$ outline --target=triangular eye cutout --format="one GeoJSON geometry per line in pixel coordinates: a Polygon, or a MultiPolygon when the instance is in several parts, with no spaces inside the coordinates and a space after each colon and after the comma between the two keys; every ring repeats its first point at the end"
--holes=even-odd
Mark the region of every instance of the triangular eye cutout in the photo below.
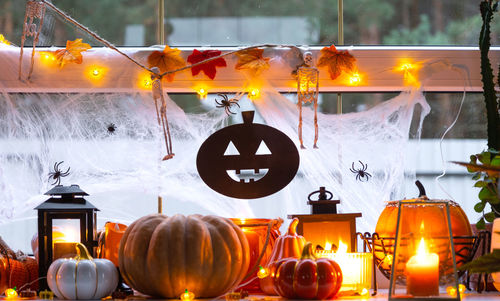
{"type": "Polygon", "coordinates": [[[225,151],[224,156],[235,155],[240,155],[240,154],[236,148],[232,141],[230,141],[226,150],[225,151]]]}
{"type": "Polygon", "coordinates": [[[261,141],[259,147],[256,152],[256,155],[270,155],[272,154],[268,147],[267,146],[264,141],[261,141]]]}

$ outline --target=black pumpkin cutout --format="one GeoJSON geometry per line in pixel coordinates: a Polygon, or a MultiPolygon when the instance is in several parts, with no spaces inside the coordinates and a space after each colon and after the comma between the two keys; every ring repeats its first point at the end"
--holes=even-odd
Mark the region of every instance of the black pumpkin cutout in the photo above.
{"type": "Polygon", "coordinates": [[[244,199],[252,199],[270,195],[282,189],[294,178],[299,166],[299,154],[296,147],[291,139],[279,130],[266,125],[253,123],[254,111],[242,112],[244,123],[228,126],[216,132],[206,139],[199,149],[197,157],[197,168],[200,176],[207,185],[214,190],[226,196],[244,199]]]}

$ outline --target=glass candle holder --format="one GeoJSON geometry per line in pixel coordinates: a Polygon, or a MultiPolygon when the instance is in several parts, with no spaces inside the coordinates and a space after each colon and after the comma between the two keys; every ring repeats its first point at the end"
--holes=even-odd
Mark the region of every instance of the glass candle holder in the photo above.
{"type": "Polygon", "coordinates": [[[392,267],[389,294],[389,300],[409,299],[414,300],[460,300],[460,295],[450,296],[445,289],[452,287],[459,291],[458,279],[450,218],[450,210],[448,202],[402,201],[398,203],[398,211],[397,228],[392,267]]]}

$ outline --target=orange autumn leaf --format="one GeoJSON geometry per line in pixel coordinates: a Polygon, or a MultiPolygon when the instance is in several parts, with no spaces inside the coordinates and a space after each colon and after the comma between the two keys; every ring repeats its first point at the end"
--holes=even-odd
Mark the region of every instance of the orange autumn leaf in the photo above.
{"type": "Polygon", "coordinates": [[[329,46],[331,47],[325,47],[321,50],[321,54],[318,63],[318,67],[328,67],[328,71],[332,80],[334,80],[344,71],[351,73],[354,71],[355,67],[356,59],[347,51],[338,51],[334,45],[329,46]]]}
{"type": "MultiPolygon", "coordinates": [[[[181,51],[177,48],[170,48],[167,44],[163,51],[154,51],[148,56],[148,60],[149,68],[154,67],[158,67],[162,73],[169,71],[174,70],[181,68],[185,66],[185,61],[180,55],[181,51]]],[[[175,73],[170,74],[166,74],[166,78],[168,82],[172,82],[174,79],[175,73]]]]}
{"type": "Polygon", "coordinates": [[[238,58],[238,61],[234,68],[237,70],[249,70],[252,74],[257,75],[263,71],[269,68],[270,66],[269,62],[270,58],[263,57],[263,53],[264,49],[250,49],[235,53],[238,58]]]}
{"type": "Polygon", "coordinates": [[[57,64],[62,68],[66,63],[74,62],[78,64],[82,64],[82,55],[81,53],[89,49],[92,49],[90,45],[82,42],[82,39],[77,39],[73,41],[67,41],[66,48],[55,51],[55,55],[57,60],[57,64]]]}

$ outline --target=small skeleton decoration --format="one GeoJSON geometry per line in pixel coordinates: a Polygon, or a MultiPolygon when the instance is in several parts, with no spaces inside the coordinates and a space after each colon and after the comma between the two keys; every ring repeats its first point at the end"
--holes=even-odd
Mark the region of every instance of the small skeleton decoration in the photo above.
{"type": "Polygon", "coordinates": [[[152,84],[152,92],[153,98],[155,102],[155,106],[157,115],[158,124],[162,127],[166,148],[167,153],[162,160],[166,160],[171,159],[175,155],[172,151],[172,145],[168,122],[166,112],[166,102],[163,95],[162,79],[160,75],[160,71],[158,67],[154,67],[150,69],[153,73],[151,74],[152,84]],[[161,100],[161,105],[160,109],[158,109],[158,99],[161,100]]]}
{"type": "Polygon", "coordinates": [[[24,21],[23,26],[23,31],[21,39],[19,67],[18,71],[19,80],[21,80],[22,65],[23,55],[23,49],[26,38],[27,37],[33,36],[33,46],[31,58],[31,63],[29,73],[27,79],[29,80],[31,76],[33,71],[35,50],[43,24],[44,17],[45,11],[45,7],[44,3],[37,0],[29,0],[26,4],[26,8],[24,21]],[[35,23],[35,18],[40,20],[38,28],[35,23]]]}
{"type": "Polygon", "coordinates": [[[315,127],[314,148],[318,148],[317,146],[318,134],[317,111],[319,73],[318,69],[314,67],[313,57],[311,52],[306,52],[304,55],[304,64],[297,69],[297,78],[299,115],[299,119],[298,134],[301,148],[305,150],[302,137],[302,103],[314,103],[314,125],[315,127]]]}

